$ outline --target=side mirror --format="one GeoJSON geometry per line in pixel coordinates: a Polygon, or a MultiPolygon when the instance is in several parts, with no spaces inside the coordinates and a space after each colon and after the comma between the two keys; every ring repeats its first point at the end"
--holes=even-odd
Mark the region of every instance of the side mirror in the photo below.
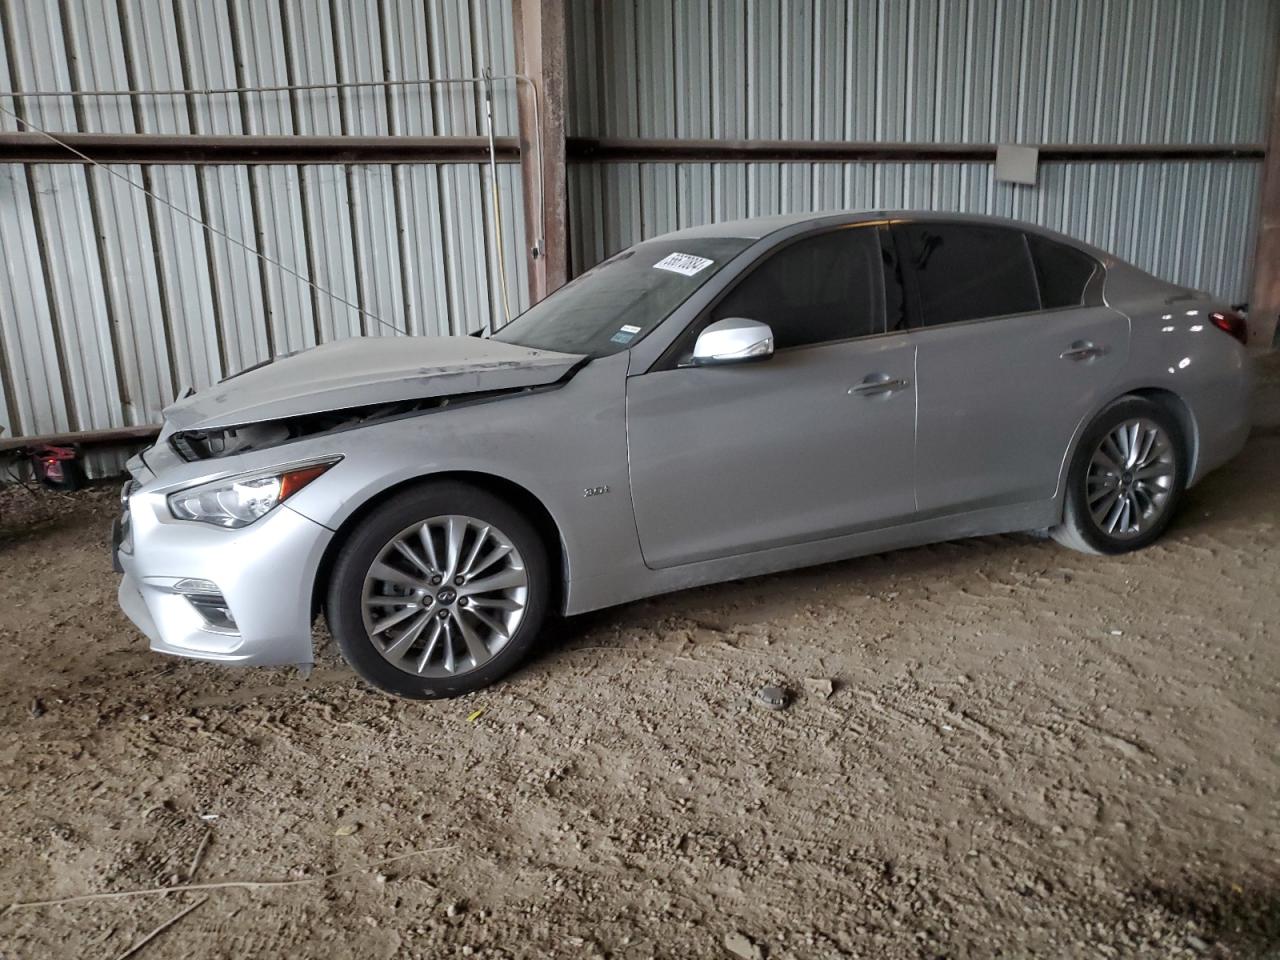
{"type": "Polygon", "coordinates": [[[774,342],[771,328],[765,323],[743,318],[726,318],[712,323],[702,330],[697,339],[693,350],[692,363],[697,366],[734,363],[768,359],[774,353],[774,342]]]}

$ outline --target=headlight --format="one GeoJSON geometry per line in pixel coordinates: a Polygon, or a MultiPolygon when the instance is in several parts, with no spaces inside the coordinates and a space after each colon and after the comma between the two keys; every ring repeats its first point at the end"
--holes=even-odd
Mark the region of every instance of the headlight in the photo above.
{"type": "Polygon", "coordinates": [[[227,528],[240,528],[252,523],[325,472],[342,458],[334,459],[260,473],[214,481],[170,494],[167,499],[171,515],[177,519],[204,522],[227,528]]]}

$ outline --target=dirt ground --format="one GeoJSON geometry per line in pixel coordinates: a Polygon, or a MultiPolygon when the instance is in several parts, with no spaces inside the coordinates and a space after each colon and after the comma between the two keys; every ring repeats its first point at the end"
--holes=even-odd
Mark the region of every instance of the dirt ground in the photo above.
{"type": "Polygon", "coordinates": [[[1085,557],[1026,535],[940,545],[692,591],[560,624],[541,656],[506,684],[457,702],[399,702],[361,686],[322,635],[319,667],[306,682],[290,671],[238,671],[153,656],[117,609],[107,550],[114,488],[66,496],[5,490],[0,506],[0,904],[199,882],[306,881],[12,909],[0,915],[0,957],[116,957],[171,917],[199,905],[137,951],[140,958],[536,956],[1280,957],[1280,510],[1280,366],[1271,362],[1257,412],[1261,425],[1242,456],[1191,492],[1169,537],[1144,553],[1114,560],[1085,557]],[[767,681],[783,682],[796,697],[788,710],[770,713],[751,701],[767,681]]]}

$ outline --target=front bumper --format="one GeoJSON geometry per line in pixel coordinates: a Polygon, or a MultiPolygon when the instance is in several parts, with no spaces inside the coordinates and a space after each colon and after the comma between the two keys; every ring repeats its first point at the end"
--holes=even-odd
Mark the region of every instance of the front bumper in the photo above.
{"type": "Polygon", "coordinates": [[[127,499],[127,535],[113,549],[123,573],[118,595],[122,610],[148,639],[154,652],[241,665],[306,665],[314,662],[311,635],[313,589],[318,568],[333,532],[282,505],[248,526],[235,531],[197,522],[175,520],[169,515],[163,492],[148,492],[147,485],[127,499]],[[188,598],[174,589],[184,580],[207,580],[218,587],[235,621],[234,630],[214,628],[188,598]]]}

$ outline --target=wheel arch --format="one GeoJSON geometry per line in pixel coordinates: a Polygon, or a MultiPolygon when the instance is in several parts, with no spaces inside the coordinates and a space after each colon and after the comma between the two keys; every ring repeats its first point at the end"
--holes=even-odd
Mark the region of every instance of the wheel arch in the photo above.
{"type": "Polygon", "coordinates": [[[1192,478],[1196,476],[1199,451],[1199,442],[1198,427],[1190,406],[1180,395],[1168,389],[1159,387],[1145,387],[1126,391],[1123,396],[1135,396],[1150,400],[1158,405],[1173,417],[1177,423],[1188,453],[1187,462],[1184,466],[1183,483],[1189,486],[1192,478]]]}
{"type": "Polygon", "coordinates": [[[1192,478],[1196,476],[1200,442],[1197,422],[1190,406],[1184,398],[1177,393],[1164,387],[1152,386],[1136,386],[1119,392],[1088,413],[1078,424],[1060,465],[1059,480],[1056,494],[1059,516],[1064,505],[1068,478],[1081,438],[1092,422],[1105,410],[1113,404],[1128,397],[1140,397],[1156,403],[1173,417],[1177,423],[1187,447],[1188,455],[1183,481],[1189,486],[1192,478]]]}
{"type": "Polygon", "coordinates": [[[540,499],[526,488],[504,477],[476,471],[445,471],[406,479],[379,491],[354,510],[337,529],[326,548],[318,566],[312,586],[311,609],[313,618],[322,610],[333,566],[339,553],[351,534],[368,515],[389,499],[409,489],[441,481],[462,482],[502,498],[526,514],[545,543],[553,569],[560,573],[553,582],[549,606],[552,611],[563,611],[568,573],[567,552],[559,526],[550,512],[540,499]]]}

